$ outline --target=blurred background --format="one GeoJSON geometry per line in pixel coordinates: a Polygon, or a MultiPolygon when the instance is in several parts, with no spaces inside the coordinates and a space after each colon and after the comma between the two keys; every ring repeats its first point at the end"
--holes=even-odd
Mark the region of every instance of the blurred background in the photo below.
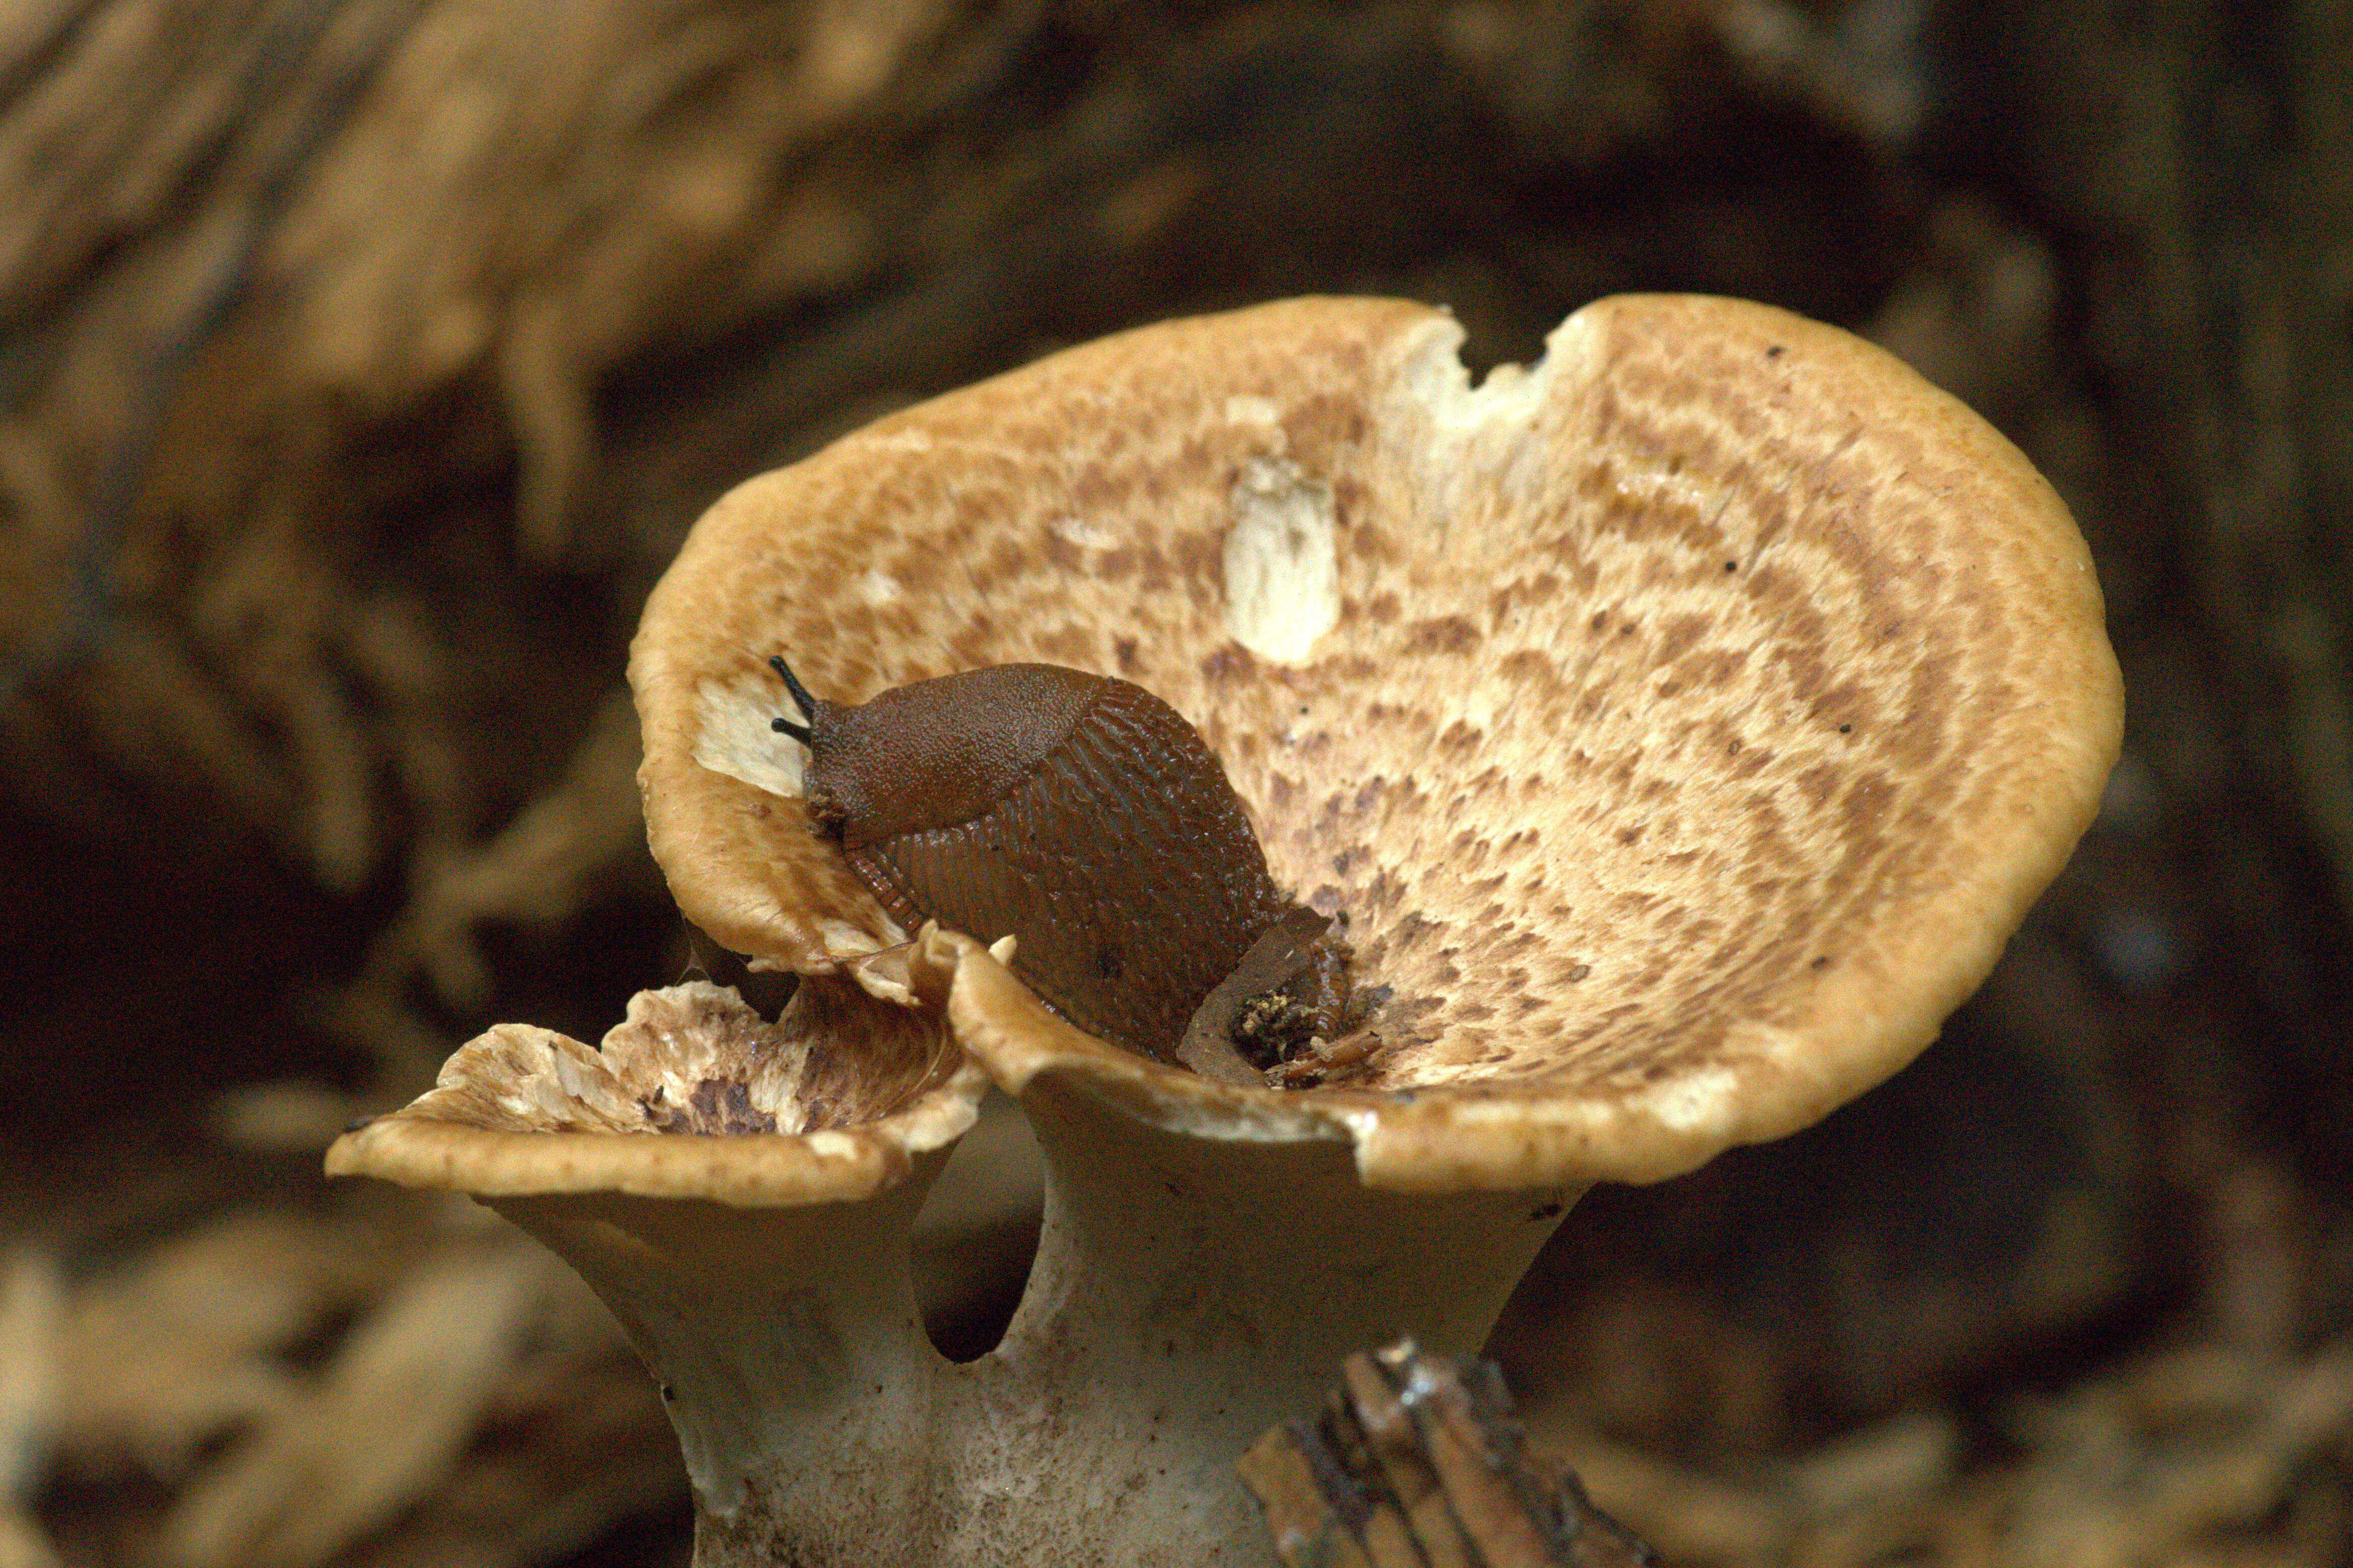
{"type": "MultiPolygon", "coordinates": [[[[2353,9],[2337,0],[1537,0],[1372,6],[1093,0],[12,0],[0,10],[0,1565],[683,1565],[691,1517],[672,1437],[617,1331],[565,1269],[467,1204],[321,1178],[318,1153],[348,1119],[410,1098],[456,1043],[504,1018],[597,1038],[633,992],[702,963],[642,847],[623,655],[641,596],[714,495],[888,409],[1119,327],[1301,292],[1388,292],[1451,306],[1477,365],[1529,358],[1568,310],[1614,289],[1707,290],[1767,300],[1867,334],[1975,405],[2042,466],[2091,539],[2130,697],[2128,740],[2096,826],[1987,986],[1915,1068],[1810,1132],[1657,1188],[1593,1194],[1522,1290],[1495,1343],[1534,1429],[1675,1564],[2341,1566],[2353,1561],[2353,9]]],[[[1004,1118],[987,1123],[924,1229],[924,1289],[944,1344],[977,1352],[1011,1306],[1033,1221],[1033,1168],[1004,1118]]]]}

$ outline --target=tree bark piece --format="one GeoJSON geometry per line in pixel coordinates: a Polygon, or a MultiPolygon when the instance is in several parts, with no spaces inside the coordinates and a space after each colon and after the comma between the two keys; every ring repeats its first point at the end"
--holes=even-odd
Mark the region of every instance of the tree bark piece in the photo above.
{"type": "Polygon", "coordinates": [[[1350,1355],[1320,1417],[1287,1421],[1266,1434],[1237,1464],[1245,1483],[1260,1500],[1282,1563],[1293,1568],[1641,1568],[1656,1561],[1647,1545],[1592,1506],[1575,1475],[1559,1462],[1528,1449],[1494,1364],[1425,1354],[1409,1339],[1383,1351],[1350,1355]]]}

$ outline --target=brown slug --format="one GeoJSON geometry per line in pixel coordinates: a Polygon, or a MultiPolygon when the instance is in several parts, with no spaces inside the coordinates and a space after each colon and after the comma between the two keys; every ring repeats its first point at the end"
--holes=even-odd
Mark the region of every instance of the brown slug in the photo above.
{"type": "Polygon", "coordinates": [[[1175,709],[1132,682],[1044,664],[997,665],[911,683],[850,707],[813,698],[780,656],[770,658],[806,721],[773,720],[774,729],[807,747],[804,795],[818,830],[839,842],[858,876],[904,928],[933,918],[985,943],[1013,934],[1012,969],[1048,1004],[1077,1026],[1124,1047],[1232,1081],[1252,1081],[1314,1037],[1339,1034],[1348,1003],[1346,952],[1324,920],[1276,888],[1243,807],[1215,754],[1175,709]]]}

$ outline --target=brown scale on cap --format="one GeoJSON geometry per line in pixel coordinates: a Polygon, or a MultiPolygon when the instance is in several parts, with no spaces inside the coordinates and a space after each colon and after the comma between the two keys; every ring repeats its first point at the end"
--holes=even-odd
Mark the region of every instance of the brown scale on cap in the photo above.
{"type": "Polygon", "coordinates": [[[1004,664],[914,682],[850,706],[813,697],[780,655],[770,659],[806,720],[774,719],[771,727],[809,749],[803,785],[810,816],[892,918],[911,929],[931,919],[987,942],[1015,937],[1011,967],[1058,1012],[1083,1029],[1129,1049],[1235,1081],[1256,1081],[1237,1043],[1263,1068],[1338,1033],[1348,994],[1345,954],[1323,917],[1283,896],[1219,760],[1176,710],[1132,682],[1045,664],[1004,664]]]}

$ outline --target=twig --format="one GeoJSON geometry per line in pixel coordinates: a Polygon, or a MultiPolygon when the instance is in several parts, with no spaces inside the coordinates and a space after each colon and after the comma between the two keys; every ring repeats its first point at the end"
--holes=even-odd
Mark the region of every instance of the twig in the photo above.
{"type": "Polygon", "coordinates": [[[1263,1508],[1279,1553],[1289,1568],[1643,1568],[1656,1560],[1648,1547],[1593,1506],[1567,1467],[1528,1450],[1494,1365],[1422,1354],[1409,1339],[1379,1352],[1351,1355],[1320,1419],[1289,1421],[1271,1431],[1239,1461],[1238,1469],[1263,1508]]]}

